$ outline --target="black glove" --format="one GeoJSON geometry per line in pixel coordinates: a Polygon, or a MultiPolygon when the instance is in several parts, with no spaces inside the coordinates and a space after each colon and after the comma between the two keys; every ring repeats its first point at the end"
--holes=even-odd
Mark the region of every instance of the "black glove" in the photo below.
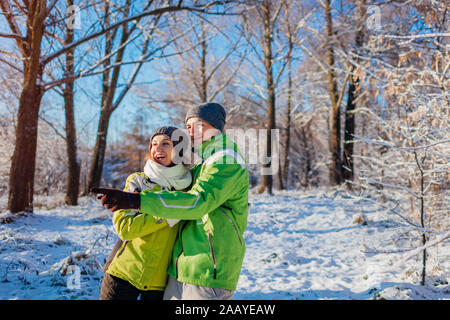
{"type": "Polygon", "coordinates": [[[97,199],[101,200],[101,204],[107,209],[109,209],[114,212],[114,211],[122,209],[140,209],[140,193],[135,193],[125,192],[120,190],[108,188],[92,188],[90,191],[93,193],[98,193],[103,194],[98,196],[97,195],[97,199]]]}

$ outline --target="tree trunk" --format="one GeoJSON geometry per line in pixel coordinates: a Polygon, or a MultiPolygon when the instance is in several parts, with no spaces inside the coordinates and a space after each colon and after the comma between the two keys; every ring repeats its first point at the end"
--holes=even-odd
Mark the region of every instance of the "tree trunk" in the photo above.
{"type": "MultiPolygon", "coordinates": [[[[358,98],[357,92],[359,84],[359,77],[352,75],[356,69],[354,64],[351,69],[351,75],[349,82],[347,105],[345,115],[344,141],[343,154],[343,168],[342,172],[344,181],[354,181],[354,167],[353,163],[354,147],[353,141],[356,128],[355,127],[355,114],[356,104],[355,100],[358,98]]],[[[354,52],[354,58],[357,64],[360,60],[358,57],[360,53],[359,49],[363,46],[364,32],[362,23],[364,19],[366,11],[365,4],[366,1],[362,1],[359,5],[359,17],[356,22],[356,28],[355,41],[356,49],[354,52]]],[[[348,187],[352,187],[350,183],[348,187]]]]}
{"type": "MultiPolygon", "coordinates": [[[[118,106],[121,100],[120,98],[115,104],[113,100],[115,95],[121,67],[121,64],[125,50],[125,46],[118,51],[114,64],[116,66],[112,69],[112,73],[107,69],[103,74],[103,81],[101,109],[99,124],[97,132],[97,138],[89,174],[86,193],[87,194],[91,188],[100,186],[102,175],[107,142],[107,134],[110,118],[113,112],[118,106]]],[[[105,55],[112,53],[114,39],[117,29],[112,33],[106,33],[106,40],[105,55]]],[[[124,24],[122,28],[122,33],[120,43],[122,46],[128,39],[130,33],[126,24],[124,24]]],[[[109,25],[109,16],[108,18],[109,7],[107,3],[105,3],[105,25],[109,25]]],[[[128,0],[124,9],[127,15],[129,14],[130,0],[128,0]]],[[[110,59],[106,59],[105,64],[110,65],[110,59]]],[[[121,93],[121,98],[124,98],[121,93]]]]}
{"type": "Polygon", "coordinates": [[[266,172],[262,175],[261,184],[258,191],[259,193],[263,193],[267,187],[268,194],[272,194],[273,176],[270,172],[271,172],[270,168],[272,164],[272,129],[276,129],[275,116],[275,94],[273,76],[273,67],[272,44],[272,30],[270,12],[271,14],[270,5],[271,7],[270,1],[264,1],[262,8],[263,12],[264,30],[264,63],[266,71],[266,82],[268,94],[267,104],[268,114],[268,121],[266,127],[267,132],[266,149],[266,155],[269,160],[268,163],[262,164],[266,172]]]}
{"type": "Polygon", "coordinates": [[[204,25],[203,20],[201,20],[201,28],[202,28],[201,32],[202,40],[200,44],[201,48],[201,57],[200,66],[201,78],[200,99],[202,103],[203,103],[208,101],[207,90],[208,82],[207,84],[206,65],[207,48],[206,37],[207,37],[204,25]]]}
{"type": "Polygon", "coordinates": [[[307,188],[310,186],[311,180],[310,182],[312,167],[312,159],[311,148],[309,142],[311,140],[311,136],[307,134],[310,133],[310,121],[306,124],[301,126],[299,130],[294,130],[295,133],[298,140],[303,142],[304,162],[302,167],[300,167],[300,171],[299,178],[303,173],[303,181],[299,180],[302,187],[307,188]]]}
{"type": "Polygon", "coordinates": [[[8,209],[13,213],[17,213],[22,211],[29,212],[33,212],[33,204],[34,182],[36,159],[38,124],[38,116],[42,95],[41,88],[36,83],[36,79],[28,79],[24,84],[24,88],[21,94],[19,106],[18,117],[16,131],[16,141],[10,171],[9,188],[8,209]]]}
{"type": "Polygon", "coordinates": [[[338,104],[338,93],[334,65],[334,52],[333,45],[334,41],[330,0],[326,0],[325,3],[326,30],[327,34],[327,55],[328,73],[327,75],[329,87],[329,94],[331,99],[330,122],[330,136],[329,143],[331,155],[332,156],[329,174],[330,183],[333,185],[339,185],[342,181],[341,175],[342,175],[341,147],[340,126],[340,107],[338,104]]]}
{"type": "MultiPolygon", "coordinates": [[[[285,182],[285,187],[288,187],[289,183],[289,171],[290,157],[289,159],[290,145],[291,125],[290,120],[290,118],[287,122],[286,135],[285,145],[284,162],[283,168],[279,170],[282,171],[282,176],[285,182]]],[[[288,112],[290,112],[290,108],[288,108],[288,112]]]]}
{"type": "Polygon", "coordinates": [[[354,79],[352,75],[349,80],[348,94],[347,105],[345,115],[344,145],[343,166],[342,172],[344,181],[347,180],[353,181],[354,175],[353,159],[354,149],[354,145],[352,141],[354,137],[355,129],[355,116],[354,111],[356,107],[355,103],[356,95],[356,88],[359,82],[359,79],[354,79]]]}
{"type": "Polygon", "coordinates": [[[285,188],[283,181],[283,170],[281,170],[281,167],[278,171],[277,175],[278,185],[279,190],[284,190],[285,188]]]}
{"type": "Polygon", "coordinates": [[[40,63],[41,44],[44,28],[44,23],[46,15],[46,1],[41,0],[32,2],[29,7],[30,13],[28,20],[27,38],[23,41],[22,53],[24,58],[24,76],[23,89],[20,96],[16,132],[16,141],[10,171],[9,185],[8,208],[12,213],[17,213],[22,211],[29,212],[33,212],[33,199],[38,127],[38,115],[43,92],[41,85],[42,67],[40,63]]]}
{"type": "MultiPolygon", "coordinates": [[[[65,113],[65,118],[66,124],[65,128],[66,134],[66,143],[68,163],[68,169],[67,186],[65,199],[65,203],[69,205],[77,205],[78,201],[79,188],[80,184],[80,164],[77,158],[77,146],[76,131],[74,111],[74,80],[72,78],[66,82],[64,91],[65,113]]],[[[66,54],[66,74],[74,74],[74,49],[70,49],[66,54]]],[[[73,29],[68,27],[66,31],[67,32],[66,39],[66,44],[69,44],[73,42],[73,29]]],[[[69,7],[73,5],[73,0],[67,0],[67,6],[69,7]]]]}
{"type": "MultiPolygon", "coordinates": [[[[417,152],[414,149],[414,155],[415,159],[420,175],[420,223],[422,228],[425,228],[425,198],[424,200],[426,190],[425,189],[425,173],[423,168],[426,160],[426,155],[422,158],[422,162],[420,162],[417,152]]],[[[421,285],[424,286],[426,282],[426,276],[427,254],[427,250],[424,248],[422,258],[422,264],[421,285]]],[[[424,231],[422,234],[422,246],[425,246],[427,241],[426,233],[424,231]]],[[[415,144],[411,141],[412,146],[415,147],[415,144]]]]}
{"type": "Polygon", "coordinates": [[[87,194],[91,188],[100,186],[102,176],[104,161],[107,143],[107,133],[111,114],[110,112],[102,111],[100,115],[99,126],[98,126],[96,143],[94,148],[94,152],[92,160],[89,174],[88,179],[88,183],[87,194]]]}
{"type": "Polygon", "coordinates": [[[288,53],[287,57],[288,73],[288,91],[286,111],[286,123],[285,134],[286,132],[284,147],[284,160],[282,169],[280,168],[279,178],[280,182],[280,189],[283,189],[288,186],[289,182],[289,159],[290,149],[291,127],[291,117],[292,95],[292,68],[291,61],[292,63],[293,37],[293,33],[289,19],[289,5],[287,2],[283,2],[285,13],[286,25],[288,37],[288,53]],[[284,179],[284,186],[281,184],[284,179]]]}
{"type": "Polygon", "coordinates": [[[77,155],[77,144],[75,123],[74,110],[73,87],[73,83],[67,84],[64,92],[65,108],[66,125],[65,129],[66,133],[66,142],[68,162],[68,175],[65,203],[69,205],[77,205],[78,199],[80,180],[80,164],[77,155]]]}
{"type": "Polygon", "coordinates": [[[284,157],[283,176],[286,187],[288,184],[289,161],[290,144],[291,132],[291,121],[292,87],[292,74],[291,61],[291,57],[289,57],[288,68],[288,97],[287,101],[286,120],[286,131],[285,150],[284,157]]]}
{"type": "Polygon", "coordinates": [[[310,185],[310,179],[312,166],[310,148],[309,141],[307,135],[307,130],[309,133],[309,125],[305,128],[306,125],[301,127],[301,132],[304,143],[305,159],[305,165],[304,169],[305,173],[304,174],[305,181],[304,185],[307,189],[310,185]]]}

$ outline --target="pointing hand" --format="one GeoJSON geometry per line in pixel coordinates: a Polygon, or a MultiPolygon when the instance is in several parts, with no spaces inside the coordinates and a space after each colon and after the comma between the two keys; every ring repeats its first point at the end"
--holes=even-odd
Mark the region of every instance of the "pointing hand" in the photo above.
{"type": "Polygon", "coordinates": [[[140,209],[140,193],[132,193],[110,188],[98,188],[96,187],[89,190],[93,193],[98,193],[102,195],[97,196],[97,199],[101,200],[101,204],[107,209],[114,211],[122,209],[140,209]]]}

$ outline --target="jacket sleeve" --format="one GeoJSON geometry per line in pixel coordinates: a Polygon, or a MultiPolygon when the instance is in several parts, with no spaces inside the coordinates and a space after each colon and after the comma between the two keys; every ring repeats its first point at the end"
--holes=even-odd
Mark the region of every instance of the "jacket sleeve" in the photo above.
{"type": "Polygon", "coordinates": [[[141,212],[166,218],[189,220],[197,220],[207,213],[211,212],[221,205],[227,200],[231,198],[245,186],[239,186],[239,182],[247,170],[240,165],[224,161],[218,161],[207,165],[202,171],[191,189],[187,192],[179,191],[141,192],[141,212]]]}
{"type": "Polygon", "coordinates": [[[152,215],[144,214],[139,213],[135,214],[128,212],[130,210],[119,210],[114,212],[113,219],[114,226],[119,236],[123,240],[130,240],[136,238],[142,237],[157,231],[168,226],[167,222],[163,219],[156,220],[152,215]]]}
{"type": "MultiPolygon", "coordinates": [[[[116,210],[113,215],[113,221],[114,227],[119,236],[123,240],[129,240],[147,235],[168,226],[166,220],[156,218],[151,215],[142,214],[133,210],[116,210]]],[[[130,191],[137,184],[135,180],[138,175],[134,174],[128,177],[124,191],[130,191]]]]}

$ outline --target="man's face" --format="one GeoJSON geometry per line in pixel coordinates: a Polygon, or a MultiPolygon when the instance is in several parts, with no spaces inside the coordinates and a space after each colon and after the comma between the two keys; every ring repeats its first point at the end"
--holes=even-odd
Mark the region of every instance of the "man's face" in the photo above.
{"type": "Polygon", "coordinates": [[[188,131],[192,141],[194,147],[201,145],[205,141],[210,139],[213,135],[217,133],[217,129],[207,122],[197,117],[192,117],[187,120],[186,125],[188,131]]]}

